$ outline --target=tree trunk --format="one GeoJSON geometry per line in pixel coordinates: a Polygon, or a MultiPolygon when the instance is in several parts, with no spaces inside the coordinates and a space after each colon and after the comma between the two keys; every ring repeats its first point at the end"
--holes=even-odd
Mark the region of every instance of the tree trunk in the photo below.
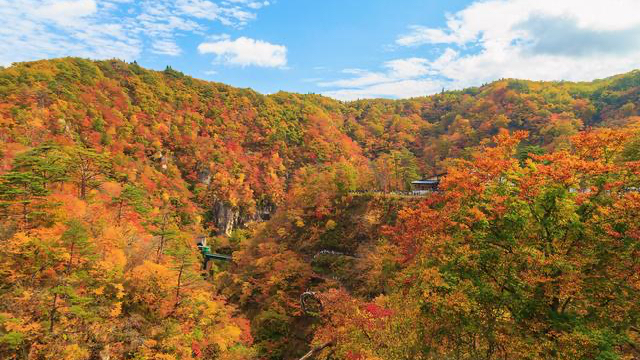
{"type": "Polygon", "coordinates": [[[67,266],[66,273],[69,274],[71,270],[72,265],[74,256],[75,245],[75,241],[71,243],[70,254],[69,260],[67,266]]]}
{"type": "Polygon", "coordinates": [[[123,206],[124,206],[124,202],[121,198],[118,204],[117,222],[118,226],[120,226],[121,222],[123,206]]]}
{"type": "Polygon", "coordinates": [[[24,230],[28,229],[28,206],[26,201],[24,202],[23,203],[23,214],[24,230]]]}
{"type": "Polygon", "coordinates": [[[157,251],[156,258],[156,263],[159,264],[161,259],[161,254],[162,256],[165,241],[166,227],[167,217],[167,213],[163,214],[161,231],[160,240],[157,251]]]}
{"type": "Polygon", "coordinates": [[[161,256],[163,252],[164,242],[164,233],[161,237],[157,252],[156,257],[156,263],[159,264],[161,259],[161,256]]]}
{"type": "Polygon", "coordinates": [[[80,185],[80,198],[84,200],[85,198],[86,200],[86,179],[83,177],[82,177],[80,185]]]}
{"type": "Polygon", "coordinates": [[[330,341],[320,346],[316,347],[312,349],[306,354],[298,360],[309,360],[311,359],[321,351],[328,347],[332,346],[334,341],[330,341]]]}
{"type": "Polygon", "coordinates": [[[53,333],[54,329],[55,318],[57,307],[56,308],[58,295],[57,292],[54,296],[52,304],[52,308],[50,312],[50,330],[49,328],[50,333],[53,333]]]}
{"type": "Polygon", "coordinates": [[[177,310],[178,307],[180,303],[180,298],[181,282],[184,269],[185,266],[184,261],[181,265],[178,278],[176,292],[176,302],[174,306],[174,311],[177,310]]]}

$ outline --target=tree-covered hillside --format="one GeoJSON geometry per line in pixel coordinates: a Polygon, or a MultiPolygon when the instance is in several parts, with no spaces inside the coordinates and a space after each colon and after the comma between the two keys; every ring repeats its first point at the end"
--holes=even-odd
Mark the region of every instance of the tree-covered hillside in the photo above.
{"type": "Polygon", "coordinates": [[[324,359],[499,359],[574,358],[629,359],[639,356],[640,236],[636,214],[640,213],[640,71],[588,83],[544,82],[504,79],[476,88],[405,100],[362,100],[345,103],[321,96],[280,93],[269,95],[198,80],[170,68],[160,72],[147,70],[134,63],[69,58],[14,64],[0,72],[0,357],[13,359],[297,359],[316,346],[313,356],[324,359]],[[419,198],[408,194],[412,181],[446,172],[442,192],[419,198]],[[232,255],[232,263],[210,262],[205,270],[196,244],[204,235],[216,252],[232,255]],[[301,303],[302,294],[323,305],[309,312],[301,303]]]}

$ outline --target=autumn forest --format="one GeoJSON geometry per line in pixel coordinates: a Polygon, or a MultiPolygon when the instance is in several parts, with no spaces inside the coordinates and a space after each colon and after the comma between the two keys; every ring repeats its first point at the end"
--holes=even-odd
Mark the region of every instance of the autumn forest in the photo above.
{"type": "Polygon", "coordinates": [[[0,359],[131,360],[293,360],[588,359],[640,359],[640,70],[591,82],[543,82],[503,79],[477,87],[403,100],[370,99],[345,102],[318,95],[280,92],[269,95],[195,79],[169,67],[162,71],[147,70],[134,62],[66,58],[18,63],[0,70],[0,359]],[[437,186],[428,191],[416,191],[414,182],[438,176],[437,186]]]}

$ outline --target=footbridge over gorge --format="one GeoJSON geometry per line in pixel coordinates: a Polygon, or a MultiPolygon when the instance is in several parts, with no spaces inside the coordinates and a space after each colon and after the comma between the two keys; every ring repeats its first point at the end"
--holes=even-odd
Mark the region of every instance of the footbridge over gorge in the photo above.
{"type": "Polygon", "coordinates": [[[203,256],[203,269],[207,269],[207,265],[210,260],[232,261],[232,256],[223,254],[215,253],[211,252],[211,247],[207,243],[206,236],[200,236],[196,239],[198,240],[197,245],[199,249],[203,256]]]}
{"type": "MultiPolygon", "coordinates": [[[[308,289],[300,295],[300,305],[304,315],[317,316],[323,313],[324,307],[321,300],[314,291],[308,289]]],[[[233,262],[232,256],[228,255],[211,252],[211,247],[207,244],[207,240],[206,236],[202,235],[197,237],[197,246],[203,256],[203,269],[207,269],[208,263],[212,260],[228,262],[233,262]]],[[[344,257],[357,258],[358,256],[341,252],[334,250],[324,249],[315,253],[308,261],[312,261],[321,256],[344,257]]],[[[326,348],[331,347],[334,343],[331,341],[313,348],[298,360],[309,360],[315,357],[320,352],[326,348]]]]}

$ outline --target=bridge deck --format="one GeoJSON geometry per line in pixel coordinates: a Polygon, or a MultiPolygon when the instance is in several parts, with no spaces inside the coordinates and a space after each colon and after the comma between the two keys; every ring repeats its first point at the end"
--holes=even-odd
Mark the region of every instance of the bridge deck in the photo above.
{"type": "Polygon", "coordinates": [[[205,253],[204,255],[207,260],[210,259],[220,260],[225,261],[232,261],[232,256],[214,253],[205,253]]]}

